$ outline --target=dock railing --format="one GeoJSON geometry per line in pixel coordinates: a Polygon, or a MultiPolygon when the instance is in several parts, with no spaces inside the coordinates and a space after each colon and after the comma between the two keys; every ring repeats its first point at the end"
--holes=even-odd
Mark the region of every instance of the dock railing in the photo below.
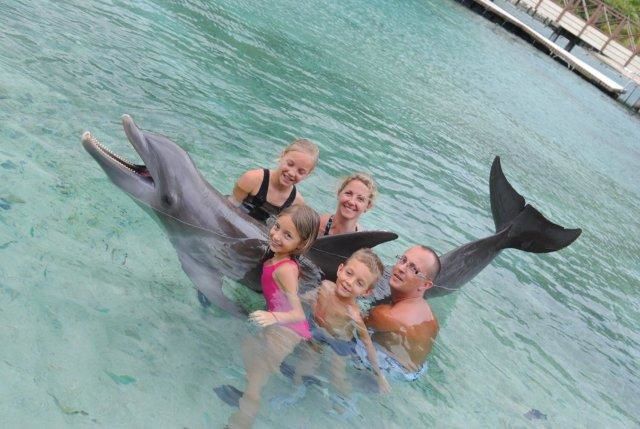
{"type": "MultiPolygon", "coordinates": [[[[640,22],[625,15],[600,0],[510,0],[515,4],[523,6],[530,10],[532,14],[537,14],[549,25],[557,29],[558,33],[564,32],[575,45],[576,38],[599,52],[617,66],[633,76],[640,76],[640,22]]],[[[567,49],[570,50],[572,46],[571,42],[567,49]]]]}

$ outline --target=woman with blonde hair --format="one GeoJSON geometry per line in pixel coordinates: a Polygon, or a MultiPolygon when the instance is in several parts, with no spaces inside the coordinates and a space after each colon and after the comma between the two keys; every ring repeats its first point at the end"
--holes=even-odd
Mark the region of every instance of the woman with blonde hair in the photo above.
{"type": "Polygon", "coordinates": [[[377,187],[372,177],[366,173],[360,172],[356,172],[345,178],[338,189],[337,196],[337,205],[335,213],[321,215],[320,222],[319,237],[324,236],[356,232],[362,229],[358,223],[361,216],[371,208],[377,195],[377,187]]]}

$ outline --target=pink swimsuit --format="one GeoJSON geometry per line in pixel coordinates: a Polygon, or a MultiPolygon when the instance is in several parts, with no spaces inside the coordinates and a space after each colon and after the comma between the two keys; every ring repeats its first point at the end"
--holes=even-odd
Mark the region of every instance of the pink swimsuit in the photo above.
{"type": "MultiPolygon", "coordinates": [[[[277,312],[287,312],[292,310],[292,307],[283,291],[282,292],[273,277],[274,271],[281,265],[288,262],[298,265],[295,260],[286,258],[271,265],[264,264],[261,279],[262,289],[267,305],[268,311],[277,312]]],[[[303,338],[307,340],[311,338],[311,334],[308,322],[306,320],[298,322],[279,324],[282,326],[289,328],[303,338]]]]}

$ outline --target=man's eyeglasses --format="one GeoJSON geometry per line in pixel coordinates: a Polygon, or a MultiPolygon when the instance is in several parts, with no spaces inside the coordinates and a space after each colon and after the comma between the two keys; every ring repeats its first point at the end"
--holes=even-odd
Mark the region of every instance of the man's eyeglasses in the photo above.
{"type": "Polygon", "coordinates": [[[413,262],[408,262],[407,256],[403,255],[397,255],[396,258],[399,264],[402,265],[406,265],[409,270],[410,271],[417,277],[423,280],[427,280],[427,276],[421,272],[413,262]]]}

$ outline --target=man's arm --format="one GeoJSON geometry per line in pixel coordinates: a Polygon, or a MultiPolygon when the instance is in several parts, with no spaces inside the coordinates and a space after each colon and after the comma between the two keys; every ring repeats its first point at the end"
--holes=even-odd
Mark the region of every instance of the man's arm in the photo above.
{"type": "Polygon", "coordinates": [[[374,329],[373,340],[393,355],[405,368],[414,370],[422,364],[431,350],[439,329],[437,320],[426,303],[414,303],[410,305],[382,305],[374,307],[366,321],[367,326],[374,329]]]}

